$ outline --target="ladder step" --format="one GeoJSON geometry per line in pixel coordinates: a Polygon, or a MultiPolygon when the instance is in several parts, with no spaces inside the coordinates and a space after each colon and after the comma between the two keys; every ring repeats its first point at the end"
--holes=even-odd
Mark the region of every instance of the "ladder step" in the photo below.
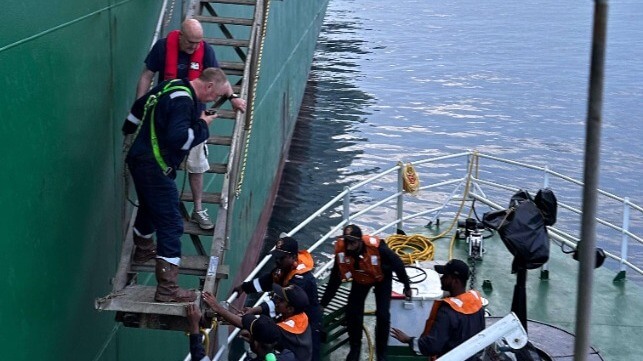
{"type": "MultiPolygon", "coordinates": [[[[227,164],[215,163],[210,163],[210,169],[206,173],[224,174],[227,172],[227,164]]],[[[184,163],[183,163],[179,166],[179,170],[184,170],[184,163]]]]}
{"type": "Polygon", "coordinates": [[[226,146],[230,146],[232,142],[232,138],[231,136],[227,136],[213,135],[208,138],[207,143],[207,144],[216,145],[226,146]]]}
{"type": "MultiPolygon", "coordinates": [[[[220,204],[221,200],[221,194],[219,193],[204,192],[202,196],[202,201],[203,203],[212,204],[220,204]]],[[[194,201],[193,194],[190,192],[182,192],[184,193],[180,196],[180,200],[183,201],[193,202],[194,201]]]]}
{"type": "Polygon", "coordinates": [[[194,18],[202,23],[211,23],[224,24],[239,25],[252,26],[254,19],[240,18],[217,17],[209,16],[194,16],[194,18]]]}
{"type": "Polygon", "coordinates": [[[214,229],[206,230],[201,229],[196,223],[188,221],[189,220],[184,220],[184,233],[186,234],[202,236],[212,236],[214,232],[214,229]]]}
{"type": "MultiPolygon", "coordinates": [[[[151,314],[180,316],[185,317],[186,315],[185,306],[189,303],[163,303],[154,301],[154,297],[156,290],[156,286],[131,285],[126,287],[122,290],[111,294],[104,298],[98,299],[94,302],[97,310],[115,311],[139,313],[151,314]]],[[[197,291],[197,297],[195,302],[197,305],[201,297],[199,291],[197,291]]]]}
{"type": "Polygon", "coordinates": [[[225,46],[244,47],[248,47],[249,45],[249,40],[238,39],[216,38],[204,38],[203,40],[207,43],[211,45],[225,46]]]}
{"type": "Polygon", "coordinates": [[[247,5],[256,5],[256,0],[202,0],[199,2],[204,3],[215,3],[226,4],[247,5]]]}
{"type": "Polygon", "coordinates": [[[227,164],[215,163],[210,163],[210,168],[207,172],[207,173],[224,174],[227,172],[227,164]]]}
{"type": "Polygon", "coordinates": [[[217,119],[236,119],[236,112],[232,110],[220,109],[218,109],[217,112],[217,119]]]}
{"type": "Polygon", "coordinates": [[[219,62],[219,65],[224,72],[228,75],[237,75],[242,76],[245,67],[245,63],[243,62],[227,62],[221,61],[223,62],[219,62]]]}
{"type": "MultiPolygon", "coordinates": [[[[181,264],[179,268],[179,273],[188,275],[205,276],[207,273],[210,257],[207,256],[191,255],[189,256],[181,256],[181,264]]],[[[141,264],[132,264],[131,269],[134,272],[149,272],[151,273],[155,271],[155,267],[156,261],[153,259],[141,264]]],[[[229,265],[218,265],[216,273],[216,279],[224,279],[228,278],[229,272],[229,265]]]]}

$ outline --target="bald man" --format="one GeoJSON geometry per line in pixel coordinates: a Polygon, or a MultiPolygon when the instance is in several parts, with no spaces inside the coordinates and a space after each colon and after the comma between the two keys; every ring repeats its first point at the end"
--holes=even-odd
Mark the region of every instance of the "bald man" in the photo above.
{"type": "MultiPolygon", "coordinates": [[[[193,80],[199,77],[204,68],[219,67],[214,51],[211,46],[203,41],[203,28],[199,21],[192,19],[187,19],[181,24],[181,29],[170,32],[166,38],[158,40],[153,47],[145,60],[145,65],[138,82],[136,95],[137,99],[148,91],[155,73],[159,73],[157,83],[175,78],[193,80]]],[[[205,142],[196,146],[189,152],[187,160],[187,169],[189,176],[189,181],[193,196],[194,208],[190,218],[191,221],[198,224],[200,228],[208,230],[213,229],[214,225],[202,205],[203,185],[203,174],[210,169],[207,157],[207,146],[205,142]]],[[[246,102],[231,91],[223,96],[230,101],[234,110],[245,111],[246,102]]],[[[201,109],[205,110],[205,105],[201,105],[201,109]]]]}

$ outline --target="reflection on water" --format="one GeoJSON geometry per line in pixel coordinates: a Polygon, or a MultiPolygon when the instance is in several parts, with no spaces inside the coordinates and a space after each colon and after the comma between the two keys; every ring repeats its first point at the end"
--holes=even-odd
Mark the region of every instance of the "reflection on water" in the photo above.
{"type": "MultiPolygon", "coordinates": [[[[363,179],[377,170],[390,167],[398,160],[406,161],[475,148],[483,152],[542,165],[578,179],[582,177],[592,11],[592,4],[585,2],[558,2],[507,3],[496,0],[479,3],[452,1],[402,0],[394,3],[362,0],[331,0],[318,45],[313,67],[270,226],[269,239],[293,227],[351,183],[363,179]]],[[[640,35],[643,4],[635,0],[610,2],[607,63],[604,99],[600,188],[627,197],[637,204],[643,204],[640,163],[643,116],[639,109],[643,95],[643,39],[640,35]]],[[[297,235],[304,244],[328,230],[328,225],[318,224],[297,235]]],[[[599,239],[599,244],[617,250],[620,240],[599,239]]],[[[631,245],[629,255],[642,260],[642,247],[631,245]]],[[[601,212],[612,213],[621,211],[607,205],[601,212]]],[[[633,226],[643,228],[643,220],[635,218],[633,226]]]]}
{"type": "MultiPolygon", "coordinates": [[[[352,175],[351,166],[355,159],[365,154],[362,145],[368,140],[354,125],[365,122],[370,113],[366,109],[368,104],[372,102],[372,97],[359,89],[354,83],[358,65],[354,60],[357,56],[370,53],[362,49],[364,41],[357,39],[348,39],[358,26],[351,21],[326,21],[319,40],[315,59],[302,104],[297,125],[291,143],[288,160],[284,168],[281,186],[273,212],[273,218],[269,227],[266,245],[269,249],[280,232],[291,229],[322,204],[342,191],[348,175],[352,175]]],[[[308,228],[309,236],[299,233],[298,238],[305,244],[307,239],[311,240],[324,229],[322,224],[317,230],[314,225],[308,228]]]]}

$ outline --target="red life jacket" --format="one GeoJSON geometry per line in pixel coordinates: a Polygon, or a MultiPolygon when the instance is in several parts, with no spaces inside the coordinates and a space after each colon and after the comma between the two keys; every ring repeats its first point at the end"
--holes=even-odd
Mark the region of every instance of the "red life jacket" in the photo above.
{"type": "MultiPolygon", "coordinates": [[[[179,42],[180,30],[174,30],[169,33],[167,37],[166,44],[165,66],[164,73],[164,80],[176,79],[178,74],[178,63],[180,47],[179,42]]],[[[205,44],[202,40],[201,42],[195,51],[190,56],[190,62],[188,72],[188,80],[193,80],[199,77],[203,69],[203,63],[205,44]]]]}
{"type": "Polygon", "coordinates": [[[442,302],[446,302],[453,310],[459,313],[469,315],[478,312],[482,307],[482,298],[479,292],[474,290],[470,290],[458,296],[446,298],[442,300],[436,300],[434,303],[428,319],[425,324],[425,327],[421,335],[423,336],[428,335],[434,323],[437,316],[437,312],[442,302]]]}
{"type": "Polygon", "coordinates": [[[358,283],[368,285],[383,281],[383,275],[381,267],[381,259],[378,247],[380,242],[380,238],[373,236],[363,235],[362,240],[364,247],[363,254],[358,261],[359,269],[354,268],[355,261],[353,257],[349,256],[346,252],[345,242],[343,238],[339,237],[335,245],[336,261],[338,265],[341,277],[344,282],[353,280],[358,283]]]}

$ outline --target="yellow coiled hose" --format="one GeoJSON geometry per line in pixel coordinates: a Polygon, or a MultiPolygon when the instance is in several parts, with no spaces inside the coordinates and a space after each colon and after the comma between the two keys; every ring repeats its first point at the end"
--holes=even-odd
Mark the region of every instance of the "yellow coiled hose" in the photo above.
{"type": "Polygon", "coordinates": [[[434,246],[430,238],[422,235],[399,235],[395,234],[386,238],[386,242],[390,249],[400,257],[404,264],[412,264],[416,261],[429,261],[434,259],[434,246]]]}

